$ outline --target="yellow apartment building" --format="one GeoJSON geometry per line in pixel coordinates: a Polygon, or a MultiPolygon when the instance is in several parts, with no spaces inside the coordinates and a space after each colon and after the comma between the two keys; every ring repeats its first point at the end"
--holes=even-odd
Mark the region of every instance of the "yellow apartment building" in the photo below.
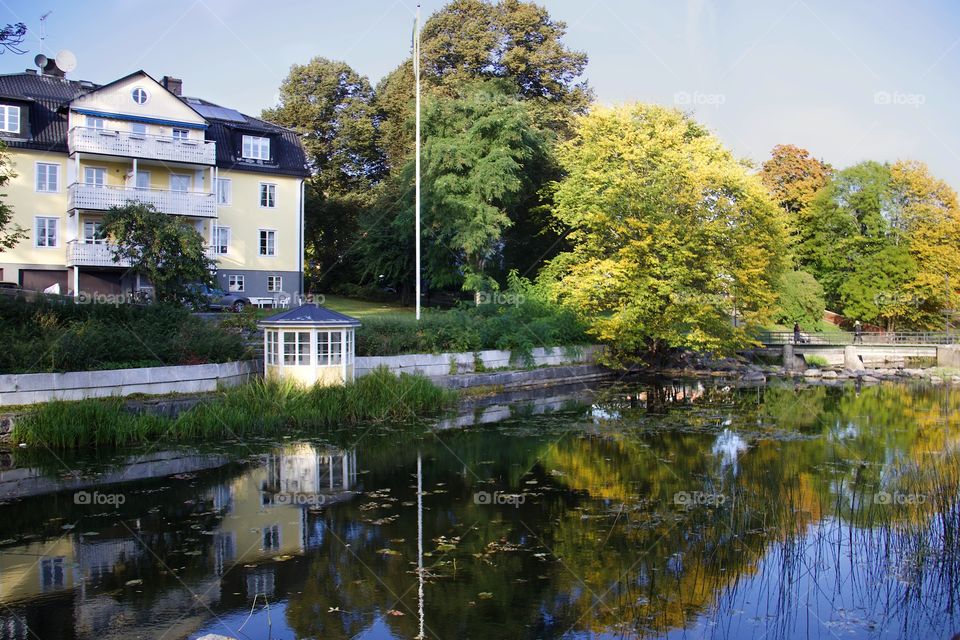
{"type": "Polygon", "coordinates": [[[151,204],[162,212],[188,220],[207,240],[209,256],[217,262],[217,282],[223,290],[239,292],[256,304],[270,304],[283,295],[296,296],[302,292],[304,178],[309,175],[302,147],[294,131],[182,93],[182,81],[166,76],[159,82],[141,70],[104,85],[67,78],[61,70],[0,75],[0,139],[6,143],[15,174],[7,188],[5,202],[14,209],[14,222],[29,231],[29,237],[0,255],[0,281],[15,282],[30,290],[59,289],[60,293],[77,296],[127,293],[149,285],[132,274],[127,263],[115,263],[108,243],[96,236],[104,211],[131,201],[151,204]]]}

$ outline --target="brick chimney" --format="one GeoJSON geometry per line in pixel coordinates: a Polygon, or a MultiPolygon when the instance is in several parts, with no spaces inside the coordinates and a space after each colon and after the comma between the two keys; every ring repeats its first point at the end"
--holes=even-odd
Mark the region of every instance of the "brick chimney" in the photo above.
{"type": "Polygon", "coordinates": [[[177,78],[170,76],[163,76],[161,83],[167,90],[177,96],[182,96],[182,79],[177,78]]]}

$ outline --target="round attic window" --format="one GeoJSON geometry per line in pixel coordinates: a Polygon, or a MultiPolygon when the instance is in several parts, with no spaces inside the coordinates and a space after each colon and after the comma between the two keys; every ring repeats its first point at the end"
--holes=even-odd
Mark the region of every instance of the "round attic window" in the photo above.
{"type": "Polygon", "coordinates": [[[145,89],[139,87],[132,89],[132,98],[137,105],[142,105],[146,103],[149,99],[149,95],[145,89]]]}

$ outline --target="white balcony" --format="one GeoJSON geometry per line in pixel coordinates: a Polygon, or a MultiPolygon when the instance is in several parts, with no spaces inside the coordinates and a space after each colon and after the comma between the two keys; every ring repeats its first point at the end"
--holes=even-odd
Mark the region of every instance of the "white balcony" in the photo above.
{"type": "Polygon", "coordinates": [[[66,243],[66,266],[93,267],[130,267],[130,260],[113,261],[112,246],[107,243],[87,243],[73,240],[66,243]]]}
{"type": "MultiPolygon", "coordinates": [[[[111,243],[88,243],[81,241],[74,240],[66,242],[66,266],[71,267],[75,266],[82,267],[131,267],[131,262],[126,259],[122,259],[118,262],[114,261],[111,243]]],[[[213,247],[208,246],[204,248],[206,257],[215,261],[221,256],[215,252],[213,247]]]]}
{"type": "Polygon", "coordinates": [[[153,205],[157,210],[168,214],[207,218],[217,218],[217,209],[214,194],[210,193],[176,191],[74,183],[68,189],[69,196],[68,205],[69,210],[81,209],[92,210],[107,210],[113,207],[121,207],[130,202],[153,205]]]}
{"type": "Polygon", "coordinates": [[[70,153],[78,152],[196,164],[214,165],[216,156],[215,143],[211,141],[175,138],[84,127],[75,127],[70,130],[68,141],[70,153]]]}

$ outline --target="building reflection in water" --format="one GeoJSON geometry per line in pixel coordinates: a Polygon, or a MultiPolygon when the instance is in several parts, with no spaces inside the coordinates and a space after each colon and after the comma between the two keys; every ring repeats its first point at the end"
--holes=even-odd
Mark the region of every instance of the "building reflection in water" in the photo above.
{"type": "MultiPolygon", "coordinates": [[[[324,523],[320,515],[325,506],[351,498],[357,481],[356,453],[301,443],[284,447],[265,455],[262,462],[227,480],[208,486],[196,500],[196,509],[220,520],[205,536],[190,534],[202,548],[209,544],[210,554],[198,549],[195,553],[211,558],[214,581],[189,587],[210,594],[212,602],[219,598],[217,582],[236,562],[245,565],[244,577],[248,599],[259,593],[271,598],[276,590],[275,561],[279,557],[298,555],[323,543],[324,523]]],[[[62,598],[61,606],[71,613],[63,620],[66,626],[92,633],[110,626],[110,620],[124,612],[127,606],[110,595],[108,585],[117,586],[117,576],[136,575],[135,565],[152,562],[155,551],[144,547],[169,544],[178,534],[160,529],[165,518],[159,512],[154,520],[144,519],[140,530],[142,506],[133,505],[133,492],[126,508],[120,507],[114,521],[98,528],[86,523],[57,537],[6,546],[0,550],[0,603],[7,611],[0,616],[0,639],[33,637],[35,597],[62,598]]],[[[178,609],[176,593],[158,594],[154,607],[178,609]]],[[[195,605],[185,588],[183,606],[188,609],[195,605]]],[[[169,486],[175,481],[162,477],[156,481],[169,486]]],[[[83,518],[94,511],[82,511],[73,515],[83,518]]]]}

